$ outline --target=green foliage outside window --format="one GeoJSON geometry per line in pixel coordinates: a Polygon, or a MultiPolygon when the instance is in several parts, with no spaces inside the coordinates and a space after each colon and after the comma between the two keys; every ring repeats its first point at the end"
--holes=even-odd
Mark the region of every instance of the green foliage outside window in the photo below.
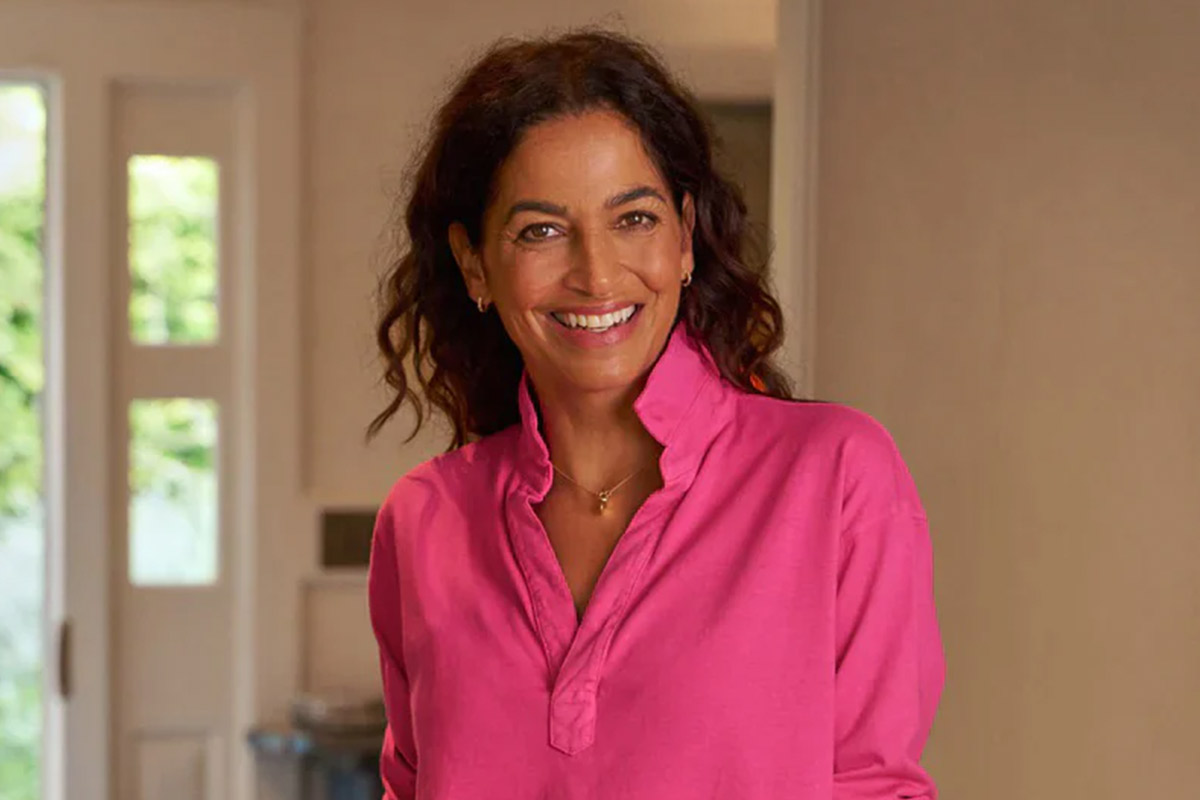
{"type": "Polygon", "coordinates": [[[0,800],[37,800],[40,794],[41,712],[42,573],[43,569],[40,400],[44,383],[42,344],[45,115],[42,91],[32,85],[0,85],[0,800]]]}
{"type": "Polygon", "coordinates": [[[143,155],[129,159],[130,270],[132,283],[129,308],[132,338],[137,342],[150,344],[211,342],[217,337],[217,269],[216,248],[217,168],[214,160],[205,158],[143,155]]]}

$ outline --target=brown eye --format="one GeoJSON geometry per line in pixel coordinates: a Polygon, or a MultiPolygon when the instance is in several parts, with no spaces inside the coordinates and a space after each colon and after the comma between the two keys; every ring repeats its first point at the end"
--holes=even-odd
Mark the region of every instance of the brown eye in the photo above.
{"type": "Polygon", "coordinates": [[[644,211],[631,211],[620,218],[619,227],[634,228],[651,229],[657,225],[658,219],[655,215],[644,211]]]}
{"type": "Polygon", "coordinates": [[[557,231],[554,225],[547,223],[535,223],[524,228],[518,235],[517,240],[527,242],[539,242],[548,240],[554,238],[557,231]]]}

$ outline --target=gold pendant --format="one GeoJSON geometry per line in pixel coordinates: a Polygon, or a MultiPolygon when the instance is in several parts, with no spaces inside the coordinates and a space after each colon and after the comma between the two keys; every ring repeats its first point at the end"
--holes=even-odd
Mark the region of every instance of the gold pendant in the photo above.
{"type": "Polygon", "coordinates": [[[604,513],[610,498],[610,491],[602,491],[598,493],[599,504],[598,513],[604,513]]]}

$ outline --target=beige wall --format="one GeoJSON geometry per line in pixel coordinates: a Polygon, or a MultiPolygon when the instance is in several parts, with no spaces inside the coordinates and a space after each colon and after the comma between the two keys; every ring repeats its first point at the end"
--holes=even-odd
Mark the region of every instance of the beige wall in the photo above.
{"type": "Polygon", "coordinates": [[[765,100],[771,95],[775,10],[774,0],[674,0],[583,2],[542,0],[502,3],[456,0],[389,2],[362,0],[315,0],[309,4],[306,113],[305,348],[305,484],[317,504],[375,505],[397,477],[444,446],[441,434],[425,436],[410,446],[400,445],[409,423],[403,418],[369,448],[362,444],[363,428],[382,405],[385,396],[375,388],[372,293],[389,206],[388,197],[436,99],[456,68],[488,41],[503,33],[516,34],[581,23],[606,22],[650,39],[706,98],[717,100],[765,100]]]}
{"type": "Polygon", "coordinates": [[[875,413],[894,433],[923,492],[935,537],[937,594],[949,659],[948,685],[927,760],[949,799],[1194,798],[1200,775],[1200,3],[1057,0],[855,0],[822,4],[816,389],[820,396],[848,401],[875,413]]]}

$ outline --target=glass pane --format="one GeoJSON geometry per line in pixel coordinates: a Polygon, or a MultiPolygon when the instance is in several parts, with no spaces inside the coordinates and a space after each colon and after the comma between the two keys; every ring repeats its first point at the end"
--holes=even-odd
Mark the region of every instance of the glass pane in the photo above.
{"type": "Polygon", "coordinates": [[[208,584],[216,580],[218,572],[218,511],[216,459],[217,435],[217,409],[214,401],[194,399],[135,400],[130,407],[129,577],[134,585],[174,586],[208,584]]]}
{"type": "Polygon", "coordinates": [[[7,800],[36,800],[40,795],[41,760],[44,555],[41,400],[44,383],[42,338],[43,314],[43,260],[42,245],[45,199],[45,101],[40,87],[27,84],[0,83],[0,798],[7,800]]]}
{"type": "Polygon", "coordinates": [[[131,274],[130,319],[132,341],[144,344],[187,344],[215,342],[218,331],[217,199],[218,175],[216,162],[209,158],[143,155],[130,158],[128,165],[129,212],[129,257],[131,274]]]}

